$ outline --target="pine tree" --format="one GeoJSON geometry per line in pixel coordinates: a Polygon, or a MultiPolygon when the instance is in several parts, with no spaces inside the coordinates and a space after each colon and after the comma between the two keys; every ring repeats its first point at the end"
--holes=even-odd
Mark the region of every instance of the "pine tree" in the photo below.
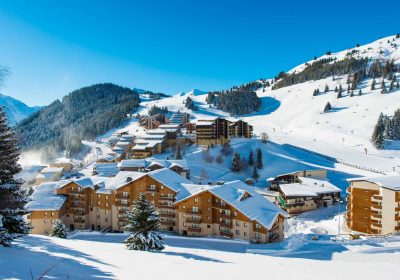
{"type": "Polygon", "coordinates": [[[360,88],[358,95],[361,96],[362,96],[362,90],[360,88]]]}
{"type": "Polygon", "coordinates": [[[258,148],[256,152],[257,156],[256,154],[256,168],[258,169],[262,169],[263,167],[262,151],[261,148],[258,148]]]}
{"type": "Polygon", "coordinates": [[[325,88],[324,92],[326,93],[329,92],[329,87],[326,83],[325,88]]]}
{"type": "Polygon", "coordinates": [[[324,110],[324,112],[327,112],[331,110],[332,108],[330,102],[329,102],[325,105],[324,110]]]}
{"type": "Polygon", "coordinates": [[[128,224],[124,228],[125,231],[130,233],[129,237],[123,242],[129,250],[152,251],[159,251],[164,249],[164,236],[158,232],[161,220],[159,215],[156,211],[154,205],[147,200],[145,193],[141,193],[135,202],[132,210],[127,212],[125,218],[128,224]]]}
{"type": "Polygon", "coordinates": [[[336,86],[334,90],[334,92],[336,92],[337,94],[338,90],[338,87],[336,86]]]}
{"type": "Polygon", "coordinates": [[[240,154],[236,153],[235,153],[232,160],[232,165],[231,170],[236,173],[240,172],[241,170],[241,163],[240,154]]]}
{"type": "Polygon", "coordinates": [[[49,232],[49,236],[61,238],[66,239],[69,231],[66,225],[63,224],[61,220],[57,220],[50,233],[49,232]]]}
{"type": "Polygon", "coordinates": [[[11,246],[11,240],[29,232],[29,228],[24,222],[23,215],[27,213],[23,208],[27,201],[27,196],[21,189],[21,182],[15,180],[14,175],[20,171],[20,167],[17,162],[19,155],[16,140],[14,133],[8,125],[7,122],[6,116],[2,108],[0,106],[0,216],[2,216],[2,226],[0,226],[0,245],[7,246],[11,246]]]}
{"type": "Polygon", "coordinates": [[[257,181],[259,177],[258,170],[257,172],[257,168],[255,165],[254,167],[252,175],[252,179],[253,178],[257,181]]]}
{"type": "Polygon", "coordinates": [[[381,87],[381,92],[382,94],[386,93],[386,87],[385,82],[382,78],[381,87]]]}
{"type": "Polygon", "coordinates": [[[254,166],[254,160],[253,151],[251,150],[249,154],[248,161],[248,165],[250,166],[254,166]]]}
{"type": "Polygon", "coordinates": [[[181,148],[179,143],[177,143],[176,148],[175,155],[175,159],[177,160],[181,160],[182,158],[181,148]]]}
{"type": "Polygon", "coordinates": [[[371,84],[371,90],[375,90],[376,84],[376,82],[374,78],[371,84]]]}
{"type": "Polygon", "coordinates": [[[375,126],[374,129],[371,139],[372,142],[377,149],[382,149],[383,147],[383,139],[385,126],[384,121],[384,117],[382,113],[381,113],[375,126]]]}
{"type": "Polygon", "coordinates": [[[343,89],[341,85],[339,87],[337,98],[341,98],[342,97],[342,93],[343,89]]]}

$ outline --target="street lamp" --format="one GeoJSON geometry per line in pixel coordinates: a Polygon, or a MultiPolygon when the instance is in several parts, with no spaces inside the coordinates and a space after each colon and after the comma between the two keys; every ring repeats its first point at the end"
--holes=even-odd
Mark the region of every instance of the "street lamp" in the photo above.
{"type": "Polygon", "coordinates": [[[343,202],[340,197],[338,198],[336,198],[335,201],[338,202],[338,207],[339,205],[338,212],[338,235],[340,238],[340,225],[341,221],[340,221],[341,205],[343,202]]]}

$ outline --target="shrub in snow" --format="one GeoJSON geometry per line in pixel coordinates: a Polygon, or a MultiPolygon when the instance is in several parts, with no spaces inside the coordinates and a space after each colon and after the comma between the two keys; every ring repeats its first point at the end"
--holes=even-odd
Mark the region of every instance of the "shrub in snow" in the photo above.
{"type": "Polygon", "coordinates": [[[164,236],[159,232],[160,218],[159,214],[156,211],[153,204],[148,202],[144,193],[141,193],[136,201],[132,210],[127,212],[125,218],[128,223],[124,228],[124,231],[131,233],[124,243],[129,250],[152,251],[164,250],[164,236]]]}
{"type": "Polygon", "coordinates": [[[324,110],[324,112],[329,112],[332,108],[330,103],[329,102],[325,105],[324,110]]]}
{"type": "Polygon", "coordinates": [[[69,231],[67,227],[59,220],[57,220],[51,231],[49,235],[53,237],[56,237],[66,239],[69,231]]]}

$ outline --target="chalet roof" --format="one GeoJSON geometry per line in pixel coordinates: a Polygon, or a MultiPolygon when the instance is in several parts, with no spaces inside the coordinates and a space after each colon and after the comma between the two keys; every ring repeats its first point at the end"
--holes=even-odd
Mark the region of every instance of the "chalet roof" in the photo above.
{"type": "Polygon", "coordinates": [[[330,181],[303,177],[298,177],[301,183],[280,184],[279,187],[286,197],[314,197],[326,193],[333,193],[337,192],[340,193],[342,189],[340,189],[329,182],[330,181]]]}
{"type": "Polygon", "coordinates": [[[190,194],[189,196],[177,198],[176,203],[178,203],[190,197],[206,191],[210,192],[235,208],[250,219],[255,220],[268,229],[272,227],[279,215],[286,217],[288,217],[288,214],[273,203],[269,201],[256,192],[253,188],[241,181],[237,180],[235,181],[228,182],[222,185],[211,185],[213,186],[206,185],[184,184],[183,187],[185,187],[190,194]]]}
{"type": "Polygon", "coordinates": [[[119,164],[118,162],[118,168],[130,167],[137,168],[143,167],[143,169],[146,165],[146,163],[145,159],[130,159],[126,160],[122,160],[119,164]]]}
{"type": "Polygon", "coordinates": [[[160,169],[147,173],[150,177],[177,193],[176,198],[178,200],[184,197],[190,196],[190,192],[182,185],[185,184],[191,184],[192,182],[187,179],[186,178],[167,168],[162,168],[164,169],[160,169]]]}
{"type": "Polygon", "coordinates": [[[48,173],[62,173],[64,169],[63,167],[46,167],[39,172],[43,174],[48,173]]]}
{"type": "Polygon", "coordinates": [[[146,175],[146,173],[129,171],[120,171],[117,175],[106,182],[105,189],[111,190],[116,189],[118,189],[132,182],[141,178],[146,175]]]}
{"type": "Polygon", "coordinates": [[[271,229],[279,215],[286,217],[288,217],[288,214],[273,203],[267,200],[255,191],[254,188],[249,186],[241,181],[238,180],[234,181],[228,182],[223,185],[218,185],[208,191],[231,205],[250,219],[255,220],[266,228],[271,229]],[[243,194],[250,195],[243,199],[243,194]]]}
{"type": "Polygon", "coordinates": [[[381,187],[387,188],[396,191],[400,191],[400,175],[388,175],[384,176],[370,177],[366,177],[352,178],[348,179],[349,182],[360,181],[365,181],[377,184],[381,187]]]}
{"type": "Polygon", "coordinates": [[[118,163],[96,163],[93,165],[93,169],[98,173],[98,176],[111,177],[116,175],[119,171],[117,164],[118,163]]]}
{"type": "Polygon", "coordinates": [[[39,185],[32,195],[30,196],[31,200],[25,206],[25,210],[31,211],[60,210],[67,198],[67,197],[60,195],[56,195],[56,187],[58,184],[58,182],[46,182],[48,183],[43,183],[39,185]]]}

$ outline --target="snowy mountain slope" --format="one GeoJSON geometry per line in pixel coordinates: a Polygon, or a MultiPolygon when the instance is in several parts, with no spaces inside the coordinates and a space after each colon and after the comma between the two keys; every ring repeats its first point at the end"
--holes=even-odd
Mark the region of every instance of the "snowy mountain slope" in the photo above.
{"type": "MultiPolygon", "coordinates": [[[[258,112],[241,118],[253,125],[256,134],[267,132],[272,140],[282,144],[288,143],[322,153],[350,163],[387,172],[400,171],[400,156],[399,145],[393,143],[384,150],[378,151],[370,144],[370,138],[375,124],[380,113],[391,115],[400,107],[400,90],[396,89],[386,94],[381,94],[380,80],[377,80],[377,86],[375,90],[371,90],[372,79],[365,79],[354,92],[355,96],[351,97],[346,94],[343,98],[338,99],[334,88],[342,85],[343,89],[347,89],[347,76],[337,76],[319,80],[306,82],[274,90],[270,87],[256,92],[262,101],[262,109],[258,112]],[[332,104],[333,110],[328,113],[322,113],[327,101],[332,104]],[[318,96],[313,96],[313,91],[318,88],[322,93],[318,96]],[[328,93],[323,93],[326,85],[330,88],[328,93]],[[359,88],[362,92],[362,96],[358,96],[359,88]]],[[[212,118],[221,116],[233,119],[226,113],[211,107],[205,102],[206,94],[197,94],[195,90],[160,100],[142,103],[142,115],[153,105],[168,107],[172,111],[191,112],[192,120],[212,118]],[[184,101],[189,95],[196,104],[199,110],[193,112],[184,107],[184,101]]],[[[329,57],[340,59],[345,58],[347,53],[358,51],[353,57],[367,57],[373,59],[393,59],[396,64],[400,64],[400,39],[393,36],[389,36],[366,45],[331,54],[329,57]]],[[[301,71],[306,66],[302,64],[288,72],[301,71]]],[[[396,77],[400,80],[400,73],[396,73],[396,77]]],[[[329,56],[325,55],[317,59],[327,58],[329,56]]],[[[386,85],[390,84],[386,79],[386,85]]]]}
{"type": "Polygon", "coordinates": [[[39,110],[40,108],[39,106],[31,107],[28,106],[22,102],[9,96],[0,93],[0,106],[3,106],[4,109],[8,119],[9,123],[13,126],[20,121],[35,112],[39,110]]]}

